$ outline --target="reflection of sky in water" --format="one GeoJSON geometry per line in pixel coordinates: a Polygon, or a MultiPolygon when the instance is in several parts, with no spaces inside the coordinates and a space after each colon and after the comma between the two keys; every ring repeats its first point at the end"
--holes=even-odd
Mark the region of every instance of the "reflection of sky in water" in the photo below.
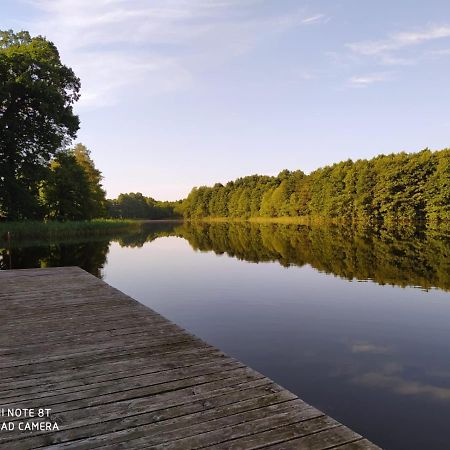
{"type": "Polygon", "coordinates": [[[423,291],[419,289],[384,286],[369,282],[365,283],[352,282],[318,272],[309,266],[284,268],[276,263],[251,263],[211,253],[193,252],[186,240],[171,237],[158,239],[139,248],[121,248],[116,242],[111,245],[105,272],[105,280],[208,341],[267,375],[313,404],[387,448],[448,448],[450,407],[450,294],[439,290],[423,291]]]}

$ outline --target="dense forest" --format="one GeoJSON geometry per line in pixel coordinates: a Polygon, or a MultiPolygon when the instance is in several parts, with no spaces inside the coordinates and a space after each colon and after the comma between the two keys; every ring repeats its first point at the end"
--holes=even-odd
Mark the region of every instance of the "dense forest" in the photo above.
{"type": "Polygon", "coordinates": [[[146,197],[141,193],[129,193],[127,194],[120,194],[117,199],[107,201],[108,216],[112,218],[141,219],[148,219],[152,220],[161,219],[169,219],[182,218],[182,200],[173,202],[156,200],[151,197],[146,197]]]}
{"type": "Polygon", "coordinates": [[[269,218],[292,217],[326,218],[341,221],[387,222],[406,221],[450,221],[450,149],[434,152],[426,149],[418,153],[403,153],[379,156],[370,160],[346,161],[316,170],[307,175],[300,171],[283,171],[276,177],[254,175],[238,179],[225,185],[217,184],[212,187],[201,187],[193,189],[183,204],[184,216],[189,219],[212,218],[216,217],[235,218],[265,217],[269,218]]]}

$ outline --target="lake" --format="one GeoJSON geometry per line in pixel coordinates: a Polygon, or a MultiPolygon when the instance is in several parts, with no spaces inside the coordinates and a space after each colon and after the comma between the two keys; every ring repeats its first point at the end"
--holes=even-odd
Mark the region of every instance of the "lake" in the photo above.
{"type": "Polygon", "coordinates": [[[276,381],[310,403],[381,446],[390,449],[447,449],[450,436],[449,422],[450,412],[450,231],[446,229],[419,229],[410,227],[370,230],[350,227],[231,223],[198,224],[157,223],[144,225],[142,229],[108,236],[73,239],[57,242],[27,241],[13,242],[11,252],[0,248],[0,265],[1,269],[78,265],[157,311],[188,330],[276,381]]]}

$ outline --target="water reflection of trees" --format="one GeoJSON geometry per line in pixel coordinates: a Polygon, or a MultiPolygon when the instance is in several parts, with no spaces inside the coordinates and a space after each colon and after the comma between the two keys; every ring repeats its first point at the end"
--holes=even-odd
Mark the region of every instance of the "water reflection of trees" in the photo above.
{"type": "Polygon", "coordinates": [[[23,246],[13,246],[10,251],[6,248],[0,248],[0,269],[7,269],[11,268],[16,269],[67,266],[78,266],[100,278],[101,272],[104,266],[109,248],[109,239],[104,239],[85,242],[64,242],[54,243],[36,242],[31,245],[23,246]]]}
{"type": "Polygon", "coordinates": [[[10,261],[8,249],[0,247],[0,269],[77,265],[99,277],[106,262],[111,240],[125,247],[141,247],[159,237],[176,236],[185,238],[195,250],[211,251],[251,262],[277,261],[283,266],[301,266],[308,264],[320,271],[336,275],[351,280],[373,280],[381,284],[389,284],[401,286],[419,286],[425,288],[437,287],[450,291],[450,228],[420,228],[414,227],[367,229],[348,226],[326,225],[316,226],[244,223],[181,223],[157,223],[146,225],[141,228],[108,236],[84,238],[77,241],[51,242],[14,242],[10,261]]]}
{"type": "Polygon", "coordinates": [[[114,241],[125,247],[142,247],[144,243],[149,242],[159,237],[173,234],[176,223],[155,223],[150,225],[145,224],[139,228],[134,227],[127,231],[116,232],[109,235],[94,236],[54,240],[14,241],[10,244],[0,242],[0,269],[17,269],[66,266],[78,266],[98,277],[102,277],[102,270],[106,263],[110,243],[114,241]]]}
{"type": "Polygon", "coordinates": [[[128,233],[124,233],[118,236],[114,239],[123,247],[142,247],[145,243],[150,242],[160,237],[175,236],[175,229],[179,226],[180,222],[156,222],[154,223],[144,223],[140,229],[134,229],[128,233]]]}
{"type": "Polygon", "coordinates": [[[301,266],[308,264],[320,271],[333,274],[348,279],[366,280],[370,279],[382,284],[389,284],[403,286],[419,286],[425,288],[438,287],[450,291],[450,230],[442,228],[428,229],[413,227],[369,229],[326,225],[317,226],[241,223],[187,223],[177,229],[177,233],[187,239],[193,248],[204,251],[211,250],[219,254],[225,253],[239,259],[254,262],[277,261],[284,266],[301,266]]]}

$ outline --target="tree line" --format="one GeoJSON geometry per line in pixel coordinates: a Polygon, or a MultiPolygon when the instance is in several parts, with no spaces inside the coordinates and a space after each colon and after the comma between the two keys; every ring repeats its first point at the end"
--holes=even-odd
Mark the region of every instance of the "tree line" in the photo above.
{"type": "Polygon", "coordinates": [[[124,194],[120,194],[117,199],[108,200],[107,207],[109,217],[114,218],[141,219],[148,219],[152,220],[159,219],[173,219],[182,217],[182,201],[158,201],[151,197],[147,197],[140,193],[128,193],[124,194]]]}
{"type": "Polygon", "coordinates": [[[237,218],[265,217],[269,218],[292,217],[324,218],[340,221],[354,222],[359,221],[379,223],[384,222],[389,223],[401,221],[450,221],[450,149],[434,152],[426,149],[417,153],[402,153],[387,155],[381,155],[369,160],[347,161],[318,169],[307,175],[301,171],[283,171],[275,177],[255,175],[241,178],[223,185],[219,183],[211,187],[204,186],[193,189],[183,203],[184,216],[189,219],[214,218],[214,217],[237,218]]]}

